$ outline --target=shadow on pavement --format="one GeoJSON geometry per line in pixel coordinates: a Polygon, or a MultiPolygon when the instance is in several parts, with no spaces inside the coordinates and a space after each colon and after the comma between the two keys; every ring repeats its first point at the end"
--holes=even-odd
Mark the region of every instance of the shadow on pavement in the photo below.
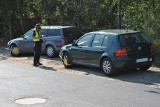
{"type": "Polygon", "coordinates": [[[146,90],[144,91],[147,92],[156,94],[160,94],[160,92],[155,91],[151,91],[150,89],[150,91],[146,90]]]}
{"type": "MultiPolygon", "coordinates": [[[[129,82],[134,83],[136,83],[148,85],[159,85],[160,88],[160,71],[158,70],[156,71],[155,69],[153,72],[152,68],[153,69],[152,67],[151,69],[147,71],[133,70],[123,71],[118,74],[114,76],[108,77],[116,80],[117,80],[129,82]]],[[[68,69],[70,70],[74,70],[80,72],[82,72],[86,75],[93,75],[103,77],[109,78],[103,74],[100,69],[88,67],[82,66],[76,66],[68,69]]]]}
{"type": "MultiPolygon", "coordinates": [[[[142,84],[151,85],[155,85],[160,84],[160,69],[157,69],[151,68],[147,71],[134,70],[130,70],[121,72],[117,75],[115,76],[109,77],[110,78],[117,80],[129,82],[142,84]]],[[[100,77],[109,78],[103,74],[100,69],[91,67],[81,66],[75,65],[77,66],[75,66],[66,70],[74,72],[76,73],[74,74],[78,73],[82,73],[82,75],[89,75],[93,76],[92,75],[96,77],[100,77]]],[[[43,55],[41,55],[42,60],[43,59],[46,59],[52,63],[52,61],[60,61],[60,58],[58,56],[55,58],[48,58],[47,56],[43,55]]],[[[53,68],[53,67],[40,66],[40,68],[47,70],[57,71],[55,70],[58,70],[53,68]]],[[[21,57],[25,57],[32,58],[33,56],[33,54],[26,54],[24,55],[19,56],[21,57]]]]}
{"type": "Polygon", "coordinates": [[[137,83],[148,85],[159,85],[160,83],[160,71],[152,70],[145,71],[135,70],[131,70],[133,71],[128,71],[120,72],[120,74],[115,77],[112,77],[115,79],[128,82],[137,83]]]}
{"type": "Polygon", "coordinates": [[[39,66],[39,68],[46,70],[49,70],[56,71],[58,70],[51,67],[43,66],[39,66]]]}
{"type": "Polygon", "coordinates": [[[0,55],[0,60],[6,60],[8,58],[2,55],[0,55]]]}

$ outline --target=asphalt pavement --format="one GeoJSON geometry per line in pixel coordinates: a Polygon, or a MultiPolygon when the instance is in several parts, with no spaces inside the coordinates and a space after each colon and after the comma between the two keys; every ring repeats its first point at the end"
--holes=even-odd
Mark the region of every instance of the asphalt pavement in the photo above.
{"type": "Polygon", "coordinates": [[[43,66],[39,67],[34,67],[31,65],[26,65],[22,63],[16,62],[11,62],[5,59],[5,57],[0,59],[0,107],[160,107],[160,71],[151,71],[143,72],[137,71],[125,72],[115,77],[109,77],[103,76],[99,77],[73,74],[75,73],[62,72],[59,70],[43,66]],[[16,104],[15,101],[24,98],[41,98],[46,99],[46,102],[41,104],[29,104],[31,105],[16,104]]]}

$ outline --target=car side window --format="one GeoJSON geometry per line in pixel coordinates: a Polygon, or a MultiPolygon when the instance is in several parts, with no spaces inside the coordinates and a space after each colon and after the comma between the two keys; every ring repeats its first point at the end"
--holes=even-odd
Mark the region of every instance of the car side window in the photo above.
{"type": "Polygon", "coordinates": [[[92,43],[92,47],[101,47],[102,45],[103,40],[104,36],[104,35],[97,34],[94,38],[93,42],[92,43]]]}
{"type": "Polygon", "coordinates": [[[33,30],[30,30],[24,34],[24,38],[32,38],[33,30]]]}
{"type": "Polygon", "coordinates": [[[48,32],[48,36],[61,36],[60,29],[49,29],[48,32]]]}
{"type": "Polygon", "coordinates": [[[42,29],[40,30],[41,34],[41,35],[46,36],[47,34],[48,29],[42,29]]]}
{"type": "Polygon", "coordinates": [[[108,36],[105,36],[102,44],[102,47],[107,47],[108,43],[108,36]]]}
{"type": "Polygon", "coordinates": [[[90,34],[87,35],[83,37],[77,42],[77,46],[88,47],[89,47],[89,46],[94,35],[90,34]]]}

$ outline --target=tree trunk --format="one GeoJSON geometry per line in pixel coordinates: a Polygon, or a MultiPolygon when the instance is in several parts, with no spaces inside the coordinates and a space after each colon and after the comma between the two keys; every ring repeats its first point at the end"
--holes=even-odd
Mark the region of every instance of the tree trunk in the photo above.
{"type": "Polygon", "coordinates": [[[10,14],[9,23],[9,38],[11,41],[12,37],[12,18],[10,14]]]}
{"type": "Polygon", "coordinates": [[[19,16],[21,27],[21,28],[24,33],[24,29],[22,17],[20,10],[19,3],[20,3],[19,0],[18,0],[17,5],[17,11],[19,16]]]}

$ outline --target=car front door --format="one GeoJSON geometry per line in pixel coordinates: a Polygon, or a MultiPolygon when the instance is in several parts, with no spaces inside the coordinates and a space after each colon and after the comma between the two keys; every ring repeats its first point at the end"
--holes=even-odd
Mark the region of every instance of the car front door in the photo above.
{"type": "Polygon", "coordinates": [[[33,30],[32,28],[31,30],[30,30],[23,35],[23,41],[22,39],[19,43],[19,46],[22,52],[33,52],[34,50],[33,51],[34,46],[34,42],[32,38],[33,30]]]}
{"type": "Polygon", "coordinates": [[[86,50],[88,50],[89,46],[90,47],[92,39],[93,39],[94,35],[95,34],[87,34],[85,35],[78,40],[75,44],[75,45],[71,47],[71,51],[70,52],[74,62],[84,64],[88,64],[88,54],[86,50]]]}
{"type": "Polygon", "coordinates": [[[109,37],[101,34],[96,34],[96,36],[94,38],[90,48],[87,50],[88,54],[89,64],[95,66],[99,66],[100,65],[100,61],[99,61],[102,55],[106,50],[106,45],[104,44],[108,41],[107,37],[109,37]]]}

